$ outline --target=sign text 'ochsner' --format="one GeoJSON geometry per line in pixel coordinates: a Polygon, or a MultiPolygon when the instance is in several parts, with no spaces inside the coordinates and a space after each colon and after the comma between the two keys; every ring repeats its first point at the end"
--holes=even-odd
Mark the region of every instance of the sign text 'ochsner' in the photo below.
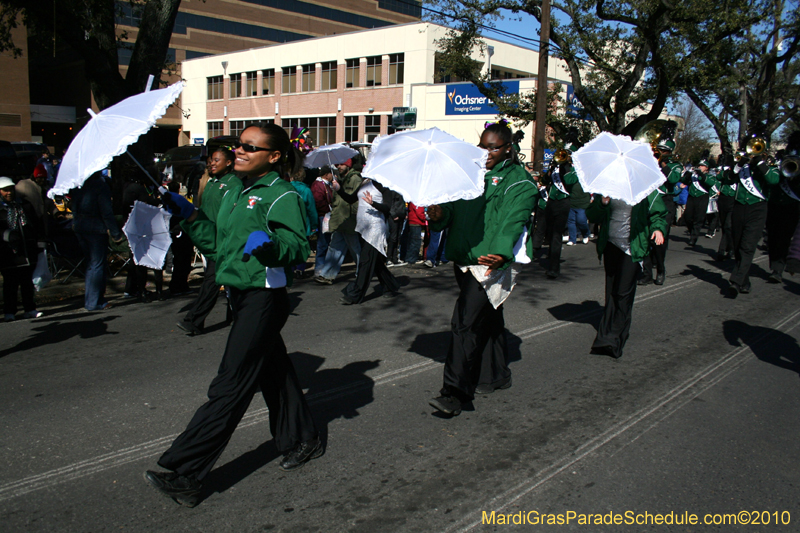
{"type": "MultiPolygon", "coordinates": [[[[481,94],[477,86],[473,84],[463,84],[448,84],[446,88],[446,106],[445,115],[452,115],[479,114],[493,115],[497,113],[497,109],[487,97],[481,94]]],[[[519,82],[502,82],[507,94],[515,94],[519,92],[519,82]]]]}

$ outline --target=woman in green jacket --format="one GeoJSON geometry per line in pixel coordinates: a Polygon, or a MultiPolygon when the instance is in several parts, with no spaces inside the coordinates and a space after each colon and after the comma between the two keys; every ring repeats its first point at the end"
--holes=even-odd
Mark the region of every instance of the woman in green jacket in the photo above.
{"type": "Polygon", "coordinates": [[[286,286],[291,283],[291,267],[304,260],[310,254],[306,231],[306,213],[302,200],[292,186],[282,178],[284,165],[293,163],[294,154],[286,131],[273,124],[258,124],[243,130],[236,148],[235,170],[243,175],[241,189],[229,191],[222,199],[215,221],[178,194],[165,193],[164,198],[170,210],[181,214],[185,220],[183,226],[202,253],[214,253],[217,263],[217,282],[229,288],[235,318],[218,373],[208,389],[209,401],[199,408],[186,429],[157,462],[171,472],[145,472],[145,479],[159,491],[184,505],[193,506],[198,502],[202,481],[221,454],[256,392],[260,390],[269,409],[270,427],[277,449],[286,454],[279,466],[284,470],[291,470],[324,453],[317,430],[280,333],[290,311],[286,286]]]}
{"type": "Polygon", "coordinates": [[[435,232],[449,227],[446,255],[455,265],[455,275],[460,291],[451,322],[452,336],[444,369],[443,386],[439,397],[430,400],[430,405],[445,414],[456,415],[461,412],[462,404],[470,402],[474,397],[478,383],[483,384],[482,367],[485,373],[487,392],[509,387],[511,383],[501,301],[489,299],[501,285],[511,290],[515,273],[512,264],[516,254],[516,246],[527,226],[534,208],[538,190],[530,176],[518,162],[511,146],[511,130],[506,124],[497,123],[486,127],[478,145],[489,152],[486,164],[485,191],[483,196],[469,201],[461,200],[437,206],[429,206],[427,212],[435,232]]]}
{"type": "Polygon", "coordinates": [[[666,209],[660,195],[656,189],[634,207],[621,201],[607,197],[596,197],[586,212],[588,219],[601,225],[597,243],[598,256],[603,259],[606,276],[606,293],[604,314],[598,327],[597,334],[590,353],[620,358],[629,333],[638,276],[641,271],[641,263],[649,252],[650,240],[656,245],[663,244],[666,231],[666,209]]]}

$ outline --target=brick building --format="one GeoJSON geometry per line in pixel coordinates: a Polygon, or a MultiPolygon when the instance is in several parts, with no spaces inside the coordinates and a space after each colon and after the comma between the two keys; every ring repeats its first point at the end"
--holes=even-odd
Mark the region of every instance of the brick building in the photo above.
{"type": "MultiPolygon", "coordinates": [[[[250,122],[273,121],[288,129],[297,125],[309,128],[316,145],[347,141],[370,141],[377,136],[392,133],[391,115],[394,107],[418,107],[417,128],[436,126],[464,139],[476,139],[485,121],[497,115],[491,105],[461,105],[456,103],[482,100],[474,85],[443,77],[438,66],[436,40],[443,37],[448,28],[425,22],[417,22],[256,48],[184,61],[181,73],[187,84],[182,96],[182,106],[189,116],[182,121],[186,141],[200,142],[221,134],[238,135],[250,122]]],[[[474,55],[495,78],[504,80],[508,93],[535,89],[538,52],[493,39],[485,39],[492,50],[492,57],[483,57],[477,50],[474,55]]],[[[570,79],[564,63],[551,57],[547,79],[560,82],[566,94],[570,79]]],[[[531,124],[526,139],[533,138],[531,124]]]]}

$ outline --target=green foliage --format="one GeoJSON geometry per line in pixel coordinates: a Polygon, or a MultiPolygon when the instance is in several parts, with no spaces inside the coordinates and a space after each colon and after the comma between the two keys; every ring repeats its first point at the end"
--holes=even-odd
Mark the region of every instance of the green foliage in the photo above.
{"type": "MultiPolygon", "coordinates": [[[[571,76],[575,94],[600,131],[633,135],[647,122],[658,118],[669,98],[677,93],[685,63],[711,61],[709,53],[715,42],[737,32],[752,20],[752,12],[748,0],[724,0],[722,5],[701,0],[670,2],[662,0],[556,0],[552,5],[551,38],[555,48],[552,55],[565,61],[571,76]]],[[[528,15],[541,22],[541,2],[537,0],[431,0],[441,14],[431,16],[435,21],[455,28],[440,43],[443,64],[452,72],[475,83],[490,98],[499,96],[487,86],[485,76],[469,68],[465,60],[474,47],[483,48],[482,33],[486,27],[493,27],[502,10],[517,15],[528,15]]],[[[536,105],[520,105],[516,108],[502,108],[504,113],[523,121],[532,120],[536,105]]],[[[559,113],[549,113],[547,123],[560,135],[575,121],[559,113]]]]}
{"type": "MultiPolygon", "coordinates": [[[[787,122],[798,116],[798,99],[800,95],[800,59],[798,55],[800,31],[800,19],[796,3],[782,0],[759,0],[752,5],[752,13],[757,14],[739,31],[713,43],[707,62],[696,61],[688,65],[681,83],[685,92],[700,108],[712,123],[724,150],[731,151],[733,141],[743,139],[748,132],[760,130],[770,137],[787,122]],[[738,135],[729,136],[725,117],[739,123],[738,135]]],[[[694,39],[693,35],[687,35],[687,39],[694,39]]]]}

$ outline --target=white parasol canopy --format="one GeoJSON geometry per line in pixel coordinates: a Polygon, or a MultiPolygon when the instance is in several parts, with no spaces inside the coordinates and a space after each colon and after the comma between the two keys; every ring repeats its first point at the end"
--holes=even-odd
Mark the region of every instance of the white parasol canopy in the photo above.
{"type": "Polygon", "coordinates": [[[122,229],[126,236],[131,247],[134,264],[159,270],[163,268],[168,250],[172,242],[169,230],[169,222],[171,215],[162,209],[136,200],[126,223],[122,229]]]}
{"type": "Polygon", "coordinates": [[[644,142],[632,140],[628,137],[603,132],[572,155],[573,164],[583,190],[623,201],[630,205],[635,205],[660,186],[666,179],[659,168],[650,145],[644,142]]]}
{"type": "Polygon", "coordinates": [[[326,165],[332,166],[343,163],[359,153],[357,150],[341,144],[334,144],[332,145],[326,145],[316,148],[306,155],[303,165],[307,168],[317,168],[326,165]]]}
{"type": "Polygon", "coordinates": [[[483,195],[485,168],[488,152],[434,127],[430,129],[405,131],[379,138],[373,143],[371,153],[362,174],[401,194],[406,201],[423,207],[463,199],[473,199],[483,195]]]}
{"type": "Polygon", "coordinates": [[[86,179],[96,172],[106,168],[113,158],[125,152],[128,146],[136,142],[140,136],[150,130],[159,118],[163,116],[167,109],[179,96],[184,86],[184,82],[180,81],[166,88],[144,92],[128,98],[96,114],[90,109],[86,109],[92,117],[71,142],[60,166],[56,183],[48,192],[49,197],[67,194],[70,189],[82,186],[86,179]]]}

